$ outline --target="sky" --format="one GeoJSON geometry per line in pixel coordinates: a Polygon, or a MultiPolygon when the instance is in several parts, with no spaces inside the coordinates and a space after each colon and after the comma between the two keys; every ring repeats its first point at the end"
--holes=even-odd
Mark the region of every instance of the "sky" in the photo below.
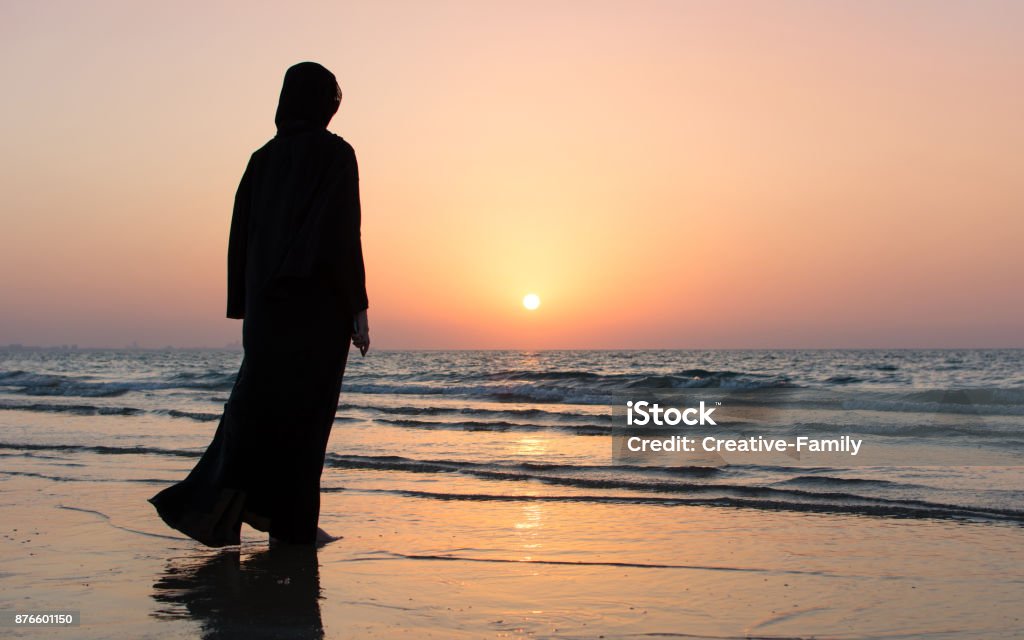
{"type": "Polygon", "coordinates": [[[273,118],[284,70],[302,59],[320,62],[337,75],[345,97],[330,129],[352,143],[359,159],[371,335],[376,348],[729,348],[1024,347],[1024,183],[1021,160],[1024,129],[1024,2],[827,2],[543,1],[234,3],[4,2],[0,6],[0,343],[217,347],[240,339],[240,322],[225,319],[226,250],[232,198],[250,153],[274,135],[273,118]],[[532,312],[521,303],[528,292],[542,300],[532,312]]]}

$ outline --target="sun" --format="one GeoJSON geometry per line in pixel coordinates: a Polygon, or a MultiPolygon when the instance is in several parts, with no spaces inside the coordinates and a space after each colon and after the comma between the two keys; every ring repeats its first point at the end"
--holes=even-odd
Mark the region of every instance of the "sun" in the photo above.
{"type": "Polygon", "coordinates": [[[525,295],[522,301],[523,306],[528,310],[535,310],[539,307],[541,302],[539,296],[530,292],[529,294],[525,295]]]}

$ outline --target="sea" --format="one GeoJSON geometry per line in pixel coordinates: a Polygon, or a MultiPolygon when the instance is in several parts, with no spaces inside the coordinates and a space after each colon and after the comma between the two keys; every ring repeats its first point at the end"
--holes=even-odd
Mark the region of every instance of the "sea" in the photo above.
{"type": "MultiPolygon", "coordinates": [[[[322,478],[322,491],[389,496],[402,500],[474,504],[504,501],[590,503],[650,510],[650,517],[664,517],[665,510],[695,505],[732,510],[759,510],[849,515],[881,519],[924,519],[1024,525],[1024,350],[738,350],[560,351],[374,351],[363,359],[353,350],[345,375],[322,478]],[[767,389],[818,413],[799,417],[801,433],[842,433],[895,453],[882,464],[739,464],[648,463],[613,455],[614,408],[625,397],[638,397],[650,389],[721,394],[767,389]],[[950,453],[944,457],[903,455],[920,447],[950,453]]],[[[0,350],[0,476],[29,476],[58,482],[151,483],[153,492],[182,477],[210,442],[244,354],[238,350],[112,350],[12,348],[0,350]]],[[[791,435],[793,426],[777,420],[764,435],[791,435]]]]}

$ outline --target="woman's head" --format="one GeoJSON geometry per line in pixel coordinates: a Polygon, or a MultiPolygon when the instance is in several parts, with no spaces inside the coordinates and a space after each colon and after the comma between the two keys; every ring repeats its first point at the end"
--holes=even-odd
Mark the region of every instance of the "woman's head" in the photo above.
{"type": "Polygon", "coordinates": [[[274,123],[279,127],[286,124],[303,122],[325,127],[338,110],[341,100],[341,91],[334,74],[319,64],[312,62],[302,62],[289,68],[286,72],[274,123]]]}

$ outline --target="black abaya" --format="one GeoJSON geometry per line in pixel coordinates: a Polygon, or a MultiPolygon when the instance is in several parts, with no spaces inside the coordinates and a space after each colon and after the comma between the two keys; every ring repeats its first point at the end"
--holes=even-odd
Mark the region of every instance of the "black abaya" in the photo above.
{"type": "MultiPolygon", "coordinates": [[[[328,132],[321,122],[293,121],[280,123],[278,135],[253,155],[239,187],[232,219],[228,263],[228,317],[243,318],[243,363],[211,444],[187,478],[150,499],[166,523],[209,546],[238,545],[242,521],[288,543],[310,543],[315,540],[319,513],[319,483],[348,353],[353,314],[367,308],[361,245],[357,165],[353,150],[343,139],[328,132]]],[[[289,87],[287,76],[281,104],[289,87]]]]}

